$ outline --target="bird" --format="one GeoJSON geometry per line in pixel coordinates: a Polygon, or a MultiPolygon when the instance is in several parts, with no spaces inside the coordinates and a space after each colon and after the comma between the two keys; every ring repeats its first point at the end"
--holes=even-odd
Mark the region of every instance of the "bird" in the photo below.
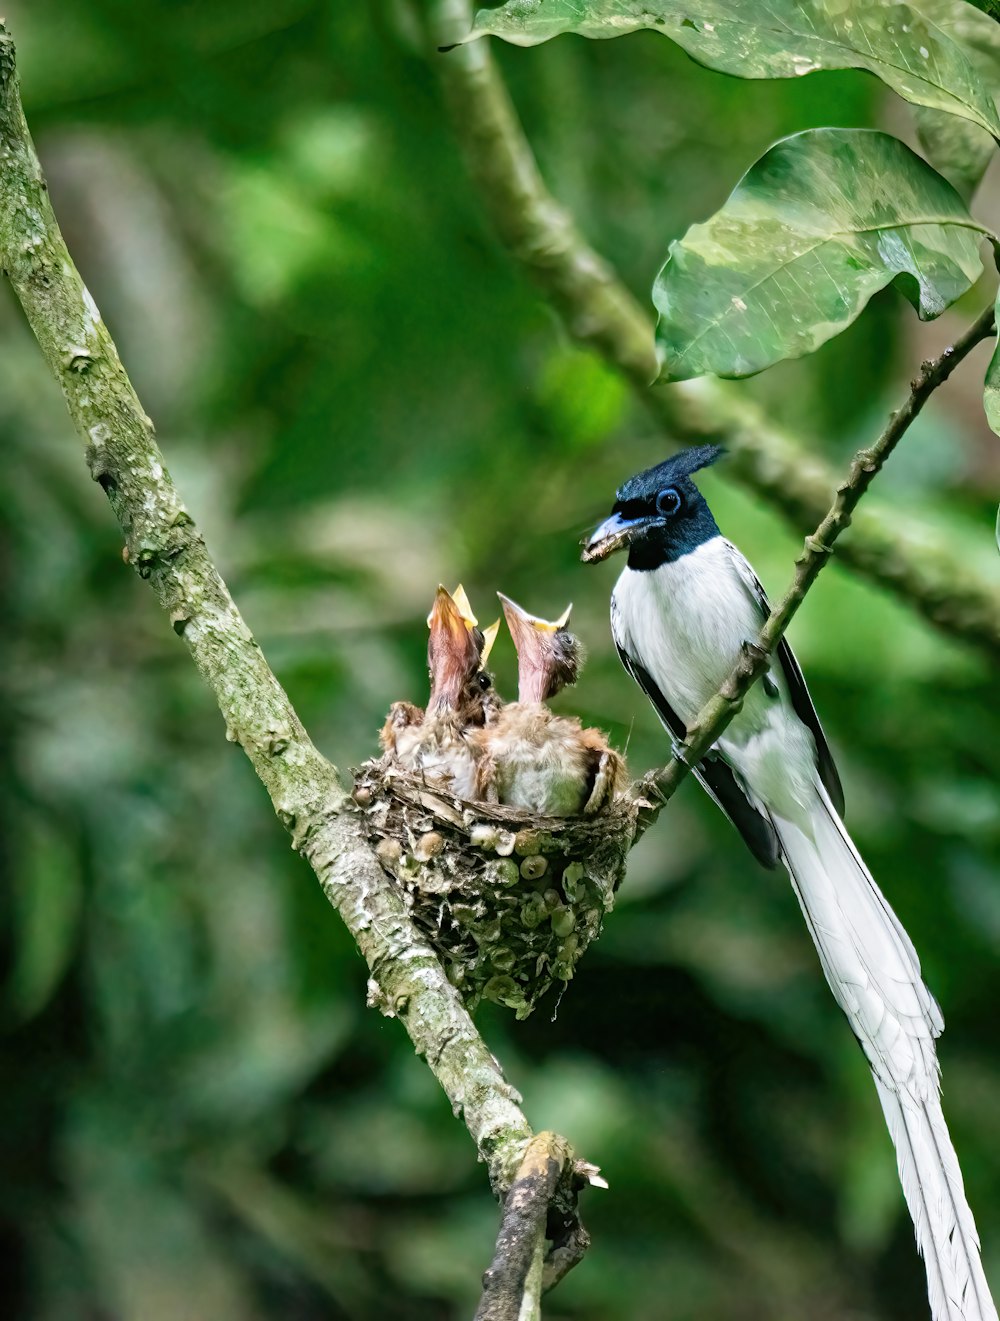
{"type": "Polygon", "coordinates": [[[564,687],[575,683],[583,660],[582,645],[568,629],[571,606],[554,622],[531,615],[511,599],[498,592],[518,656],[518,701],[504,705],[491,723],[471,735],[477,749],[476,798],[520,808],[537,815],[563,817],[595,813],[607,806],[622,789],[626,779],[624,761],[599,730],[584,727],[578,719],[555,714],[544,704],[564,687]]]}
{"type": "MultiPolygon", "coordinates": [[[[998,1321],[980,1258],[979,1239],[941,1106],[936,1040],[944,1025],[940,1008],[923,980],[915,947],[862,860],[843,823],[844,799],[838,772],[801,672],[788,642],[780,640],[765,677],[747,692],[741,710],[693,773],[739,831],[756,859],[770,869],[785,864],[830,987],[867,1057],[895,1151],[899,1175],[926,1273],[933,1321],[998,1321]]],[[[590,564],[627,549],[627,563],[612,592],[611,629],[622,664],[650,701],[676,746],[702,707],[720,688],[740,658],[744,642],[755,641],[770,610],[764,591],[749,562],[722,533],[691,475],[716,461],[724,451],[714,444],[687,449],[629,479],[617,492],[611,514],[584,543],[581,559],[590,564]]]]}
{"type": "Polygon", "coordinates": [[[462,585],[452,594],[439,585],[429,617],[428,663],[431,693],[425,710],[406,700],[393,703],[380,733],[380,742],[387,759],[466,800],[475,797],[476,750],[470,734],[494,720],[502,705],[486,665],[499,628],[499,619],[485,631],[480,630],[462,585]]]}

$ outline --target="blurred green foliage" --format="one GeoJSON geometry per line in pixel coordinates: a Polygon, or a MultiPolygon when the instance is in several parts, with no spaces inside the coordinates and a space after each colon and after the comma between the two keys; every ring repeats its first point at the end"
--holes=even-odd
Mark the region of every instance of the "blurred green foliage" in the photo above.
{"type": "MultiPolygon", "coordinates": [[[[183,492],[252,627],[319,745],[345,767],[368,756],[388,702],[423,690],[424,617],[436,582],[464,580],[483,618],[498,586],[545,615],[572,600],[591,664],[562,706],[610,729],[638,772],[666,754],[654,717],[614,660],[604,613],[613,570],[580,568],[575,544],[623,478],[664,451],[617,378],[568,339],[484,227],[455,151],[410,3],[9,0],[27,109],[69,243],[120,345],[183,492]]],[[[6,456],[0,535],[2,647],[0,1284],[5,1316],[43,1321],[311,1318],[448,1321],[469,1316],[497,1217],[466,1135],[397,1025],[363,1009],[366,969],[282,831],[150,593],[121,566],[118,536],[19,313],[6,294],[0,306],[0,433],[6,456]]],[[[537,1125],[559,1128],[606,1172],[611,1191],[586,1196],[594,1251],[552,1298],[549,1316],[584,1321],[902,1321],[925,1314],[923,1277],[868,1072],[824,984],[788,883],[758,869],[714,808],[689,784],[639,848],[617,910],[558,1008],[518,1025],[498,1010],[481,1021],[537,1125]]],[[[1000,932],[1000,708],[988,666],[833,566],[797,620],[792,635],[843,768],[852,833],[912,933],[950,1022],[941,1050],[949,1115],[993,1280],[1000,1284],[1000,1057],[997,1046],[1000,932]]],[[[565,40],[533,52],[498,50],[552,186],[643,298],[671,239],[719,206],[744,168],[779,135],[816,124],[904,126],[905,111],[860,73],[747,85],[706,71],[649,34],[610,44],[565,40]]],[[[740,385],[835,462],[875,430],[915,364],[960,323],[917,328],[903,301],[881,294],[856,326],[812,357],[740,385]]],[[[978,411],[981,369],[971,362],[935,401],[880,480],[882,493],[996,573],[991,521],[1000,471],[978,411]]],[[[719,519],[776,592],[788,581],[796,540],[771,514],[709,473],[704,485],[719,519]]],[[[511,651],[498,655],[501,688],[513,683],[511,651]]]]}

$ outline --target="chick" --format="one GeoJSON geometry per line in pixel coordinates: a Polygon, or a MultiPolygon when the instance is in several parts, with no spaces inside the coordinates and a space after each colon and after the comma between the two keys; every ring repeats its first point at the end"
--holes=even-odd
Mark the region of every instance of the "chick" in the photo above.
{"type": "Polygon", "coordinates": [[[499,620],[484,632],[480,630],[462,586],[452,595],[439,586],[429,618],[428,662],[431,686],[426,711],[405,700],[392,705],[380,734],[380,743],[385,753],[408,770],[422,774],[427,781],[446,787],[459,798],[472,799],[475,789],[475,759],[478,751],[470,736],[494,720],[502,704],[485,666],[499,627],[499,620]]]}
{"type": "Polygon", "coordinates": [[[477,747],[475,797],[526,809],[538,815],[561,816],[595,813],[605,807],[624,786],[626,777],[624,761],[599,730],[583,727],[578,719],[556,715],[543,704],[565,686],[576,682],[583,660],[581,643],[567,628],[570,608],[554,623],[530,615],[513,601],[499,594],[518,657],[519,701],[503,706],[489,726],[472,734],[477,747]]]}

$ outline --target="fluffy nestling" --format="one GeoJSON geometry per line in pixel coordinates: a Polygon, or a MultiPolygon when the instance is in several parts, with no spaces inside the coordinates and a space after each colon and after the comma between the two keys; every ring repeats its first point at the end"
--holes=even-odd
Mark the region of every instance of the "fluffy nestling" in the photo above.
{"type": "Polygon", "coordinates": [[[461,585],[453,595],[440,585],[429,618],[428,658],[430,694],[426,711],[407,701],[394,702],[380,733],[380,743],[386,755],[408,770],[422,774],[428,780],[451,790],[457,797],[468,800],[475,796],[476,761],[477,751],[471,737],[494,719],[501,704],[485,666],[499,626],[499,620],[484,632],[480,628],[461,585]]]}
{"type": "Polygon", "coordinates": [[[624,763],[599,730],[583,727],[578,719],[555,714],[544,704],[562,688],[576,682],[583,659],[581,643],[568,629],[569,609],[555,622],[532,616],[507,597],[499,595],[518,656],[518,702],[504,705],[490,724],[472,735],[477,751],[475,797],[520,808],[545,816],[569,816],[600,811],[623,788],[626,776],[624,763]]]}

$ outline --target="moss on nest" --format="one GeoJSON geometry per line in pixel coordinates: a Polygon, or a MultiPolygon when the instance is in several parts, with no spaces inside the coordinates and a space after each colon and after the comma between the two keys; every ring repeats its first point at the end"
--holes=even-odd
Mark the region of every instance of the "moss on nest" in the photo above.
{"type": "Polygon", "coordinates": [[[570,982],[583,952],[601,930],[605,915],[611,911],[635,832],[637,809],[632,800],[623,796],[594,817],[540,818],[504,806],[464,802],[385,761],[371,760],[356,772],[354,797],[383,868],[400,884],[416,921],[428,935],[471,1011],[485,998],[513,1009],[518,1019],[526,1018],[553,984],[570,982]]]}

